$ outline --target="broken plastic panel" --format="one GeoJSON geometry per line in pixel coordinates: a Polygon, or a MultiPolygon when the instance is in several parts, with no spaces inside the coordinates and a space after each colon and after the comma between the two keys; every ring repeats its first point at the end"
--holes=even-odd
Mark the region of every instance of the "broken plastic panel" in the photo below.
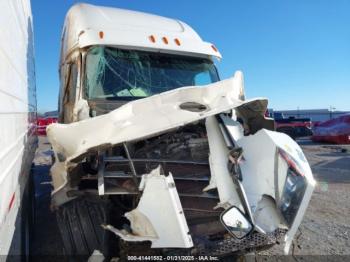
{"type": "Polygon", "coordinates": [[[143,176],[140,185],[140,190],[143,192],[139,202],[137,208],[125,214],[125,217],[130,221],[132,233],[116,229],[110,226],[105,227],[127,241],[144,241],[148,240],[152,242],[152,248],[172,247],[181,248],[189,248],[193,246],[192,239],[187,224],[173,177],[171,173],[166,176],[161,174],[161,169],[159,166],[150,173],[143,176]]]}

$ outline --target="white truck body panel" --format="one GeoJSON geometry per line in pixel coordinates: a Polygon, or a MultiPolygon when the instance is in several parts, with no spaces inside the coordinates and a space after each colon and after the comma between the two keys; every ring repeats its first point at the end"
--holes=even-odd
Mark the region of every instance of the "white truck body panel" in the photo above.
{"type": "Polygon", "coordinates": [[[152,241],[151,248],[165,248],[169,246],[179,248],[188,248],[193,247],[193,243],[186,220],[173,177],[171,173],[167,176],[162,175],[160,166],[149,174],[143,175],[140,184],[140,191],[143,191],[142,197],[139,202],[137,208],[125,214],[125,216],[130,222],[133,234],[123,230],[119,230],[109,225],[104,225],[104,228],[113,232],[124,240],[133,242],[146,241],[152,241]],[[168,212],[161,212],[166,210],[168,212]]]}
{"type": "Polygon", "coordinates": [[[288,254],[290,246],[303,217],[313,192],[316,182],[313,177],[311,169],[301,149],[297,143],[286,134],[262,129],[254,135],[243,137],[236,142],[244,149],[244,156],[245,160],[240,165],[243,174],[246,174],[242,182],[244,186],[251,208],[255,214],[255,223],[267,232],[274,230],[278,224],[274,221],[273,210],[268,210],[269,213],[259,217],[259,213],[263,208],[258,204],[262,200],[262,196],[270,196],[277,200],[281,194],[287,172],[280,172],[278,176],[271,176],[280,168],[275,166],[276,162],[271,160],[276,159],[277,150],[282,149],[289,153],[293,158],[298,160],[298,164],[301,165],[307,184],[306,190],[295,219],[285,237],[285,247],[284,252],[288,254]],[[259,144],[259,150],[256,149],[259,144]]]}
{"type": "Polygon", "coordinates": [[[131,222],[131,227],[134,232],[139,232],[140,235],[144,235],[143,232],[146,227],[144,223],[145,219],[138,219],[139,215],[139,212],[149,219],[149,224],[153,227],[156,234],[156,239],[152,241],[152,248],[159,248],[171,246],[181,248],[189,248],[193,246],[192,238],[191,237],[184,214],[174,180],[171,174],[165,176],[160,173],[160,166],[149,174],[143,176],[140,185],[140,190],[144,192],[139,202],[137,208],[125,214],[125,215],[131,222]],[[167,210],[167,212],[158,212],[162,210],[167,210]]]}
{"type": "Polygon", "coordinates": [[[66,60],[70,53],[77,49],[95,45],[103,45],[116,46],[121,48],[145,50],[153,50],[157,52],[178,53],[184,55],[214,57],[222,58],[220,54],[212,44],[203,41],[197,33],[189,26],[183,22],[177,20],[149,14],[115,8],[104,7],[85,4],[76,4],[69,11],[66,18],[62,38],[62,42],[61,63],[66,60]],[[167,43],[163,42],[163,37],[167,37],[167,43]],[[151,41],[150,36],[154,37],[154,42],[151,41]],[[178,40],[180,44],[175,43],[178,40]]]}
{"type": "Polygon", "coordinates": [[[227,208],[231,206],[235,206],[240,207],[241,205],[238,195],[236,191],[231,189],[236,187],[235,186],[231,177],[231,175],[227,167],[227,157],[229,150],[226,145],[226,142],[222,134],[219,126],[214,116],[211,116],[206,119],[206,126],[210,152],[209,159],[211,175],[211,180],[209,185],[212,185],[213,188],[217,188],[220,199],[220,202],[217,207],[227,208]],[[215,181],[215,185],[213,185],[213,181],[215,181]]]}
{"type": "Polygon", "coordinates": [[[36,105],[35,94],[35,87],[34,64],[32,21],[31,9],[29,0],[5,0],[0,2],[0,22],[1,26],[0,35],[0,153],[0,255],[5,255],[8,253],[15,230],[15,225],[21,200],[21,196],[27,180],[31,162],[34,155],[35,147],[28,146],[33,140],[35,132],[36,105]]]}

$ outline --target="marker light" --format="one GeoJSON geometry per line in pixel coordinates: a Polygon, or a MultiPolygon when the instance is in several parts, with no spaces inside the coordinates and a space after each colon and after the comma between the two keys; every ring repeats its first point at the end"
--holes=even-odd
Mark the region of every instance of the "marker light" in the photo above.
{"type": "Polygon", "coordinates": [[[166,37],[162,37],[163,42],[166,44],[168,44],[168,39],[166,37]]]}
{"type": "Polygon", "coordinates": [[[150,35],[149,38],[149,40],[153,43],[157,42],[156,41],[155,36],[154,35],[150,35]]]}
{"type": "Polygon", "coordinates": [[[180,40],[177,38],[174,39],[174,40],[176,44],[176,45],[180,46],[181,44],[180,40]]]}

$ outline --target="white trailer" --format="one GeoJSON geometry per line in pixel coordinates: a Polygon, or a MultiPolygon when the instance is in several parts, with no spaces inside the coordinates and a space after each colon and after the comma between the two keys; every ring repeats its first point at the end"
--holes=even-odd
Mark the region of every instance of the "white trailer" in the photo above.
{"type": "Polygon", "coordinates": [[[23,254],[28,254],[30,239],[30,225],[32,221],[33,196],[31,174],[31,165],[37,145],[37,139],[35,131],[36,125],[36,93],[34,64],[33,31],[31,8],[29,0],[1,0],[0,5],[0,112],[0,237],[0,255],[23,254]]]}

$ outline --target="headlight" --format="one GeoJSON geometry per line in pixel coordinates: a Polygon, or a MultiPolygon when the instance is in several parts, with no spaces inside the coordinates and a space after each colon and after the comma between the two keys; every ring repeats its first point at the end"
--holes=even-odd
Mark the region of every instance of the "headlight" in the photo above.
{"type": "Polygon", "coordinates": [[[306,181],[304,176],[299,166],[295,160],[280,148],[279,152],[282,157],[288,164],[288,169],[286,178],[281,197],[279,203],[279,208],[284,218],[289,226],[291,226],[293,222],[298,210],[306,189],[306,181]]]}

